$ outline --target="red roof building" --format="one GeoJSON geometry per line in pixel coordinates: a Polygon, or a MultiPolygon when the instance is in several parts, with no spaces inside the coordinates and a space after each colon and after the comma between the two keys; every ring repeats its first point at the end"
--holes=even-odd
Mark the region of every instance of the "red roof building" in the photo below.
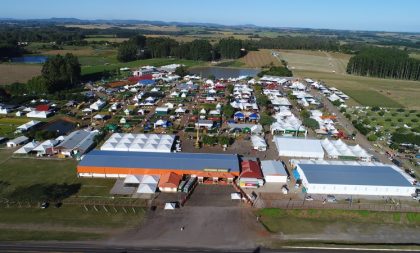
{"type": "Polygon", "coordinates": [[[239,176],[239,186],[243,188],[256,188],[260,187],[264,185],[264,182],[262,172],[259,163],[256,161],[249,160],[241,162],[241,172],[239,176]]]}
{"type": "Polygon", "coordinates": [[[240,177],[247,178],[252,178],[263,179],[262,171],[261,170],[260,166],[257,161],[248,160],[246,161],[241,162],[241,166],[242,170],[241,169],[240,177]]]}
{"type": "Polygon", "coordinates": [[[44,104],[36,106],[35,110],[38,111],[46,111],[46,112],[50,110],[50,106],[46,104],[44,104]]]}

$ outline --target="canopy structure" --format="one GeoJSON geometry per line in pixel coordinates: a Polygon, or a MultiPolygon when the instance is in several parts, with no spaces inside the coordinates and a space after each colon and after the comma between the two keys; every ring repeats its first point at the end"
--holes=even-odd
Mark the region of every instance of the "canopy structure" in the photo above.
{"type": "Polygon", "coordinates": [[[34,141],[32,142],[30,142],[26,144],[19,149],[14,152],[16,154],[26,154],[30,152],[40,144],[40,142],[34,141]]]}
{"type": "Polygon", "coordinates": [[[256,135],[252,135],[251,137],[251,141],[254,149],[260,151],[266,151],[267,147],[267,144],[265,140],[261,137],[256,135]]]}
{"type": "Polygon", "coordinates": [[[370,160],[371,156],[366,150],[362,148],[358,145],[350,146],[343,142],[341,139],[337,140],[330,140],[326,138],[320,142],[322,146],[325,150],[330,158],[348,157],[352,157],[357,158],[364,160],[370,160]]]}
{"type": "Polygon", "coordinates": [[[23,131],[27,131],[33,127],[39,124],[40,123],[42,122],[39,121],[32,120],[22,125],[17,127],[18,130],[23,131]]]}
{"type": "Polygon", "coordinates": [[[175,137],[174,135],[143,134],[127,134],[115,133],[101,146],[100,150],[115,151],[119,151],[142,152],[160,152],[167,153],[171,152],[171,151],[175,137]]]}
{"type": "Polygon", "coordinates": [[[164,209],[167,210],[172,210],[176,209],[176,203],[170,202],[169,203],[165,203],[164,209]]]}
{"type": "Polygon", "coordinates": [[[323,159],[324,157],[324,151],[321,145],[320,140],[314,139],[295,138],[291,137],[281,137],[275,136],[273,140],[278,150],[279,156],[308,158],[323,159]]]}
{"type": "Polygon", "coordinates": [[[141,193],[152,194],[156,192],[157,184],[142,184],[144,183],[140,184],[136,192],[139,193],[141,193]]]}

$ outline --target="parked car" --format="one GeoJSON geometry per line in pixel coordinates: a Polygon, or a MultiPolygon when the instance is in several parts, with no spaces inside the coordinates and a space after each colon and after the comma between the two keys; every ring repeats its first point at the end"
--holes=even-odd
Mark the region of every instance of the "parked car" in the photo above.
{"type": "Polygon", "coordinates": [[[313,201],[314,199],[309,195],[305,197],[305,200],[308,201],[313,201]]]}

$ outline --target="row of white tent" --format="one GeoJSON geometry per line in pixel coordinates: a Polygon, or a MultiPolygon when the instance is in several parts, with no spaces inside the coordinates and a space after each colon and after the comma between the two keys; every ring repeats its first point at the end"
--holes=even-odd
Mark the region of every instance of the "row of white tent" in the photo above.
{"type": "Polygon", "coordinates": [[[144,194],[144,193],[148,194],[152,194],[156,192],[157,186],[160,179],[160,176],[154,175],[129,175],[124,179],[124,184],[138,185],[138,187],[136,191],[136,193],[144,194]]]}
{"type": "Polygon", "coordinates": [[[357,145],[352,146],[348,145],[341,140],[342,139],[336,140],[330,140],[326,138],[320,142],[322,146],[325,150],[330,158],[337,158],[345,156],[346,157],[356,157],[361,159],[365,161],[370,161],[372,156],[364,149],[357,144],[357,145]]]}
{"type": "Polygon", "coordinates": [[[171,149],[176,136],[172,135],[168,135],[146,134],[127,134],[115,133],[101,146],[100,150],[117,151],[145,152],[162,152],[167,153],[171,152],[171,149]]]}

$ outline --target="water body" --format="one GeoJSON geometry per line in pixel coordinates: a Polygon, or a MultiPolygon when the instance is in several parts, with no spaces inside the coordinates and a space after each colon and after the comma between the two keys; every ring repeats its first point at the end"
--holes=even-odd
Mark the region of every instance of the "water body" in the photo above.
{"type": "Polygon", "coordinates": [[[189,71],[193,74],[203,76],[201,77],[206,78],[211,75],[214,75],[216,79],[225,78],[225,79],[230,78],[237,78],[241,76],[246,76],[255,77],[260,71],[259,69],[245,68],[237,68],[217,67],[194,67],[196,68],[191,68],[189,71]]]}
{"type": "Polygon", "coordinates": [[[24,56],[20,57],[16,57],[11,59],[12,62],[17,63],[30,63],[34,64],[45,63],[48,57],[46,56],[24,56]]]}

